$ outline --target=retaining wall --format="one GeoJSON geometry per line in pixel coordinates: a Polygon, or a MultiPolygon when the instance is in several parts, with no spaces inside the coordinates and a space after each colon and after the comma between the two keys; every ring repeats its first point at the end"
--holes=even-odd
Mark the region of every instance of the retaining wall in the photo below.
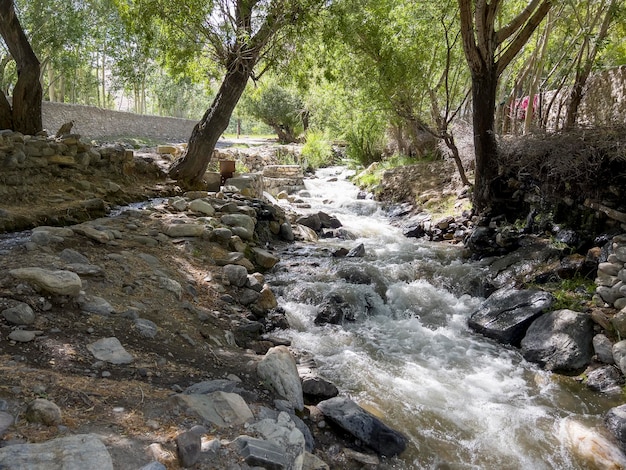
{"type": "Polygon", "coordinates": [[[109,110],[95,107],[44,101],[42,111],[43,127],[53,136],[63,123],[73,120],[75,124],[71,133],[77,133],[87,139],[95,139],[105,137],[116,137],[123,136],[142,137],[160,139],[167,142],[172,141],[183,142],[188,140],[197,121],[179,118],[141,115],[132,113],[109,110]]]}

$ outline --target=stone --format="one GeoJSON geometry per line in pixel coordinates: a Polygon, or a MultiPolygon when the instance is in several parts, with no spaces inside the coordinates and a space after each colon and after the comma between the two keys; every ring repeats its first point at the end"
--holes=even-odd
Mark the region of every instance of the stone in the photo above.
{"type": "Polygon", "coordinates": [[[322,223],[318,214],[310,214],[308,215],[302,216],[296,219],[296,223],[302,225],[311,229],[316,232],[320,231],[322,227],[322,223]]]}
{"type": "Polygon", "coordinates": [[[186,388],[183,393],[188,395],[197,394],[208,394],[217,391],[229,392],[233,392],[237,386],[237,382],[232,380],[222,379],[214,379],[216,380],[205,381],[194,384],[186,388]]]}
{"type": "Polygon", "coordinates": [[[239,453],[248,465],[257,468],[263,468],[269,470],[284,470],[288,468],[288,460],[282,449],[275,443],[268,441],[245,436],[241,436],[234,441],[237,444],[239,453]]]}
{"type": "Polygon", "coordinates": [[[254,219],[248,215],[242,214],[226,214],[221,217],[221,223],[232,228],[235,227],[241,227],[245,229],[249,234],[253,234],[255,227],[256,223],[254,219]]]}
{"type": "Polygon", "coordinates": [[[303,462],[302,470],[330,470],[330,467],[325,462],[315,455],[309,452],[305,452],[303,462]]]}
{"type": "Polygon", "coordinates": [[[135,321],[135,327],[140,335],[145,338],[149,338],[151,339],[156,337],[158,330],[157,325],[153,322],[149,320],[141,318],[137,318],[135,321]]]}
{"type": "Polygon", "coordinates": [[[626,340],[622,340],[614,344],[612,350],[613,356],[615,363],[626,376],[626,340]]]}
{"type": "Polygon", "coordinates": [[[238,265],[234,264],[226,264],[223,269],[223,280],[224,284],[239,287],[245,286],[248,280],[248,270],[243,266],[238,265]]]}
{"type": "Polygon", "coordinates": [[[159,285],[161,288],[173,293],[178,300],[182,300],[183,293],[183,289],[181,285],[178,281],[165,277],[161,277],[159,280],[159,285]]]}
{"type": "Polygon", "coordinates": [[[535,320],[529,327],[525,336],[521,342],[522,354],[527,361],[538,363],[547,370],[563,372],[573,372],[579,370],[588,365],[592,357],[593,323],[590,316],[586,313],[577,312],[570,310],[564,309],[544,314],[535,320]]]}
{"type": "Polygon", "coordinates": [[[620,405],[609,410],[606,414],[604,420],[606,426],[613,436],[614,436],[622,450],[626,450],[626,405],[620,405]]]}
{"type": "Polygon", "coordinates": [[[368,412],[346,397],[336,397],[320,402],[317,406],[324,416],[358,439],[381,455],[389,457],[400,455],[406,448],[408,441],[404,435],[386,425],[376,417],[368,412]]]}
{"type": "Polygon", "coordinates": [[[208,216],[212,216],[215,214],[215,210],[213,206],[208,202],[201,199],[197,199],[190,202],[187,208],[192,211],[201,213],[208,216]]]}
{"type": "Polygon", "coordinates": [[[303,394],[302,387],[295,360],[286,346],[276,346],[271,348],[257,366],[257,372],[262,379],[266,381],[274,390],[278,394],[293,404],[294,408],[301,411],[304,407],[303,394]]]}
{"type": "Polygon", "coordinates": [[[33,331],[21,330],[14,330],[7,336],[10,340],[18,342],[29,342],[34,340],[38,332],[33,331]]]}
{"type": "Polygon", "coordinates": [[[360,244],[349,250],[349,251],[346,255],[346,257],[351,258],[357,258],[364,257],[365,255],[365,248],[364,244],[360,244]]]}
{"type": "Polygon", "coordinates": [[[14,422],[14,417],[10,414],[3,411],[0,411],[0,437],[3,437],[2,436],[14,422]]]}
{"type": "Polygon", "coordinates": [[[280,259],[267,251],[261,248],[256,247],[251,250],[255,261],[257,265],[264,269],[270,269],[274,267],[280,259]]]}
{"type": "Polygon", "coordinates": [[[325,399],[332,398],[338,395],[339,392],[336,386],[332,383],[316,375],[305,375],[302,379],[302,387],[304,395],[318,399],[325,399]]]}
{"type": "Polygon", "coordinates": [[[280,411],[276,419],[270,418],[262,419],[249,427],[268,441],[278,445],[284,454],[286,459],[286,468],[302,468],[306,444],[304,435],[298,428],[288,412],[280,411]]]}
{"type": "Polygon", "coordinates": [[[82,311],[86,313],[107,316],[114,312],[114,308],[104,298],[96,296],[82,296],[78,298],[78,303],[82,311]]]}
{"type": "Polygon", "coordinates": [[[609,338],[602,334],[598,334],[593,337],[593,346],[597,361],[607,364],[614,364],[614,362],[612,350],[613,344],[609,338]]]}
{"type": "Polygon", "coordinates": [[[186,210],[187,206],[187,202],[185,198],[181,197],[175,197],[168,200],[168,204],[177,211],[180,212],[186,210]]]}
{"type": "Polygon", "coordinates": [[[519,345],[527,330],[532,322],[550,308],[554,299],[552,295],[544,291],[536,290],[520,290],[504,288],[495,292],[484,301],[476,312],[471,315],[468,323],[470,328],[486,336],[505,344],[519,345]]]}
{"type": "Polygon", "coordinates": [[[9,271],[12,276],[18,279],[31,282],[43,290],[52,294],[74,296],[78,296],[82,288],[82,283],[80,277],[75,273],[68,271],[61,270],[53,271],[35,267],[13,269],[9,271]]]}
{"type": "Polygon", "coordinates": [[[285,222],[280,225],[279,234],[282,239],[286,241],[291,242],[295,240],[295,238],[293,230],[291,225],[289,222],[285,222]]]}
{"type": "Polygon", "coordinates": [[[586,384],[588,388],[594,391],[605,393],[614,393],[618,394],[622,392],[622,387],[624,383],[624,377],[619,369],[612,365],[606,365],[595,369],[587,374],[586,384]]]}
{"type": "Polygon", "coordinates": [[[77,251],[67,248],[60,252],[59,257],[64,261],[71,264],[89,264],[90,262],[88,258],[77,251]]]}
{"type": "Polygon", "coordinates": [[[222,227],[217,227],[212,232],[212,237],[219,243],[229,243],[232,237],[233,237],[233,233],[230,229],[222,227]]]}
{"type": "Polygon", "coordinates": [[[321,211],[317,214],[320,220],[321,224],[321,228],[325,228],[334,229],[338,228],[342,226],[341,222],[335,217],[321,211]]]}
{"type": "Polygon", "coordinates": [[[618,264],[614,263],[604,262],[598,265],[598,271],[600,271],[604,273],[609,276],[617,276],[619,272],[623,267],[623,263],[618,264]]]}
{"type": "Polygon", "coordinates": [[[85,470],[89,469],[108,470],[113,470],[113,466],[111,456],[102,442],[97,436],[90,434],[79,434],[35,444],[17,444],[0,448],[0,468],[13,469],[44,470],[85,470]]]}
{"type": "Polygon", "coordinates": [[[113,337],[108,338],[103,338],[93,343],[87,345],[87,349],[93,354],[96,359],[118,365],[133,363],[134,357],[126,351],[117,338],[113,337]]]}
{"type": "Polygon", "coordinates": [[[580,462],[584,462],[583,468],[604,469],[613,469],[626,468],[626,457],[615,444],[596,430],[586,426],[570,418],[566,418],[561,423],[559,435],[560,440],[568,451],[572,453],[580,462]]]}
{"type": "Polygon", "coordinates": [[[164,229],[164,233],[168,236],[173,238],[178,237],[199,237],[203,234],[205,229],[204,225],[200,224],[192,223],[182,223],[178,224],[173,223],[165,225],[164,229]]]}
{"type": "Polygon", "coordinates": [[[76,225],[71,229],[76,233],[85,237],[103,244],[108,243],[115,238],[109,232],[100,230],[86,224],[76,225]]]}
{"type": "Polygon", "coordinates": [[[6,321],[14,325],[27,325],[32,324],[35,320],[35,314],[32,309],[27,303],[19,302],[12,307],[6,309],[2,311],[2,315],[6,321]]]}
{"type": "Polygon", "coordinates": [[[276,298],[273,292],[270,287],[266,285],[262,289],[259,296],[255,302],[255,306],[259,308],[263,312],[274,309],[278,307],[278,303],[276,298]]]}
{"type": "Polygon", "coordinates": [[[61,424],[62,420],[62,416],[60,408],[54,403],[46,399],[41,398],[37,398],[29,404],[26,410],[25,415],[26,420],[32,423],[40,423],[49,426],[53,426],[61,424]]]}
{"type": "Polygon", "coordinates": [[[141,467],[139,470],[167,470],[167,468],[162,463],[155,461],[141,467]]]}
{"type": "Polygon", "coordinates": [[[178,457],[182,467],[192,467],[198,460],[201,453],[201,435],[194,432],[187,431],[177,435],[176,439],[177,451],[178,457]]]}
{"type": "Polygon", "coordinates": [[[196,414],[206,422],[221,428],[226,427],[240,425],[253,420],[253,414],[244,399],[239,394],[220,391],[216,391],[208,394],[179,394],[172,397],[173,403],[186,409],[196,414]]]}

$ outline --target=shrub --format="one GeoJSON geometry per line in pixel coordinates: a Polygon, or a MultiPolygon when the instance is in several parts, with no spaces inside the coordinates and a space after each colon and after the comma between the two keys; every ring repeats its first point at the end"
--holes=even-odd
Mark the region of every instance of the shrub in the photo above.
{"type": "Polygon", "coordinates": [[[323,133],[318,131],[311,131],[307,133],[305,143],[302,148],[302,157],[305,162],[303,166],[306,168],[316,169],[321,167],[328,166],[333,163],[333,155],[332,148],[330,144],[323,133]]]}

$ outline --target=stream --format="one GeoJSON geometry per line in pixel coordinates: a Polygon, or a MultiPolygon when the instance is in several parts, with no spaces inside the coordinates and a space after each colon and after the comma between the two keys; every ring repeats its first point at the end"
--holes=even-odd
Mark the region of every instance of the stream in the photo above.
{"type": "Polygon", "coordinates": [[[297,242],[280,253],[282,268],[266,276],[287,314],[291,328],[280,333],[290,338],[295,349],[312,354],[322,375],[336,384],[339,390],[407,436],[410,445],[400,457],[386,461],[383,468],[406,469],[577,469],[604,468],[581,455],[589,441],[603,440],[602,417],[609,408],[621,403],[620,397],[610,398],[593,393],[572,379],[550,374],[525,361],[518,350],[500,345],[468,329],[467,319],[484,299],[466,294],[484,274],[480,266],[461,259],[461,247],[406,238],[391,224],[377,202],[357,199],[358,189],[349,182],[343,167],[320,170],[315,179],[306,180],[306,191],[298,195],[312,207],[299,212],[323,212],[336,216],[355,240],[321,239],[315,243],[297,242]],[[343,325],[315,325],[314,320],[322,303],[332,295],[346,300],[354,320],[343,325]],[[364,258],[336,258],[331,255],[338,247],[353,248],[362,242],[366,248],[364,258]]]}

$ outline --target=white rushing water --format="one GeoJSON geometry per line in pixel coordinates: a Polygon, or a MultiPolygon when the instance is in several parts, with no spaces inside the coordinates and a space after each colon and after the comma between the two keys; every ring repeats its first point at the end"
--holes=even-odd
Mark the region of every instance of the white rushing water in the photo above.
{"type": "Polygon", "coordinates": [[[409,447],[400,457],[386,462],[385,468],[408,469],[454,468],[471,469],[572,469],[607,468],[602,463],[581,455],[585,443],[597,453],[603,438],[600,432],[602,414],[614,403],[590,393],[570,379],[560,379],[524,361],[518,351],[495,343],[469,330],[466,320],[483,299],[466,294],[467,287],[482,275],[479,268],[463,261],[458,247],[408,239],[388,222],[376,202],[356,200],[358,189],[347,181],[342,168],[320,170],[317,179],[308,180],[305,201],[311,205],[310,212],[322,211],[338,217],[346,230],[355,235],[355,240],[323,239],[314,244],[301,243],[289,248],[281,255],[285,268],[267,277],[278,293],[281,306],[286,310],[292,328],[285,332],[297,349],[311,353],[320,367],[321,374],[336,384],[340,390],[409,438],[409,447]],[[315,325],[313,320],[330,294],[340,295],[350,306],[356,320],[342,325],[315,325]],[[333,258],[330,253],[340,247],[352,248],[360,243],[365,244],[365,258],[333,258]],[[350,283],[345,279],[359,279],[363,284],[350,283]]]}

